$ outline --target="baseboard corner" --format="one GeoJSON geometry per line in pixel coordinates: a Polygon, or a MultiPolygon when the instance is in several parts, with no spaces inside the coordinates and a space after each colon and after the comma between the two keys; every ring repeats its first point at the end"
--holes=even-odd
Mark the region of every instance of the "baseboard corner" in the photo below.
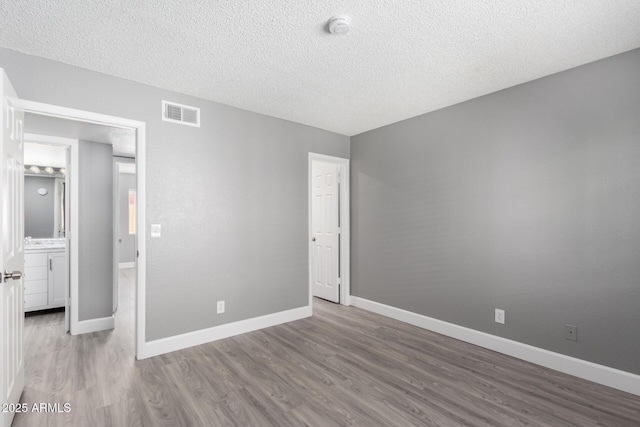
{"type": "Polygon", "coordinates": [[[72,335],[77,335],[101,331],[106,330],[114,329],[115,325],[115,318],[112,314],[112,316],[101,318],[85,320],[78,322],[75,328],[72,327],[72,335]]]}

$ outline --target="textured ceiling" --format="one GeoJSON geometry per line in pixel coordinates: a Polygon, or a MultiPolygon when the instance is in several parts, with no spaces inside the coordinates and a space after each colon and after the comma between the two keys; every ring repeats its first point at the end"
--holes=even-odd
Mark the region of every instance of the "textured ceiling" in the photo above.
{"type": "Polygon", "coordinates": [[[262,1],[232,0],[136,1],[128,0],[25,0],[0,3],[0,46],[246,109],[350,135],[352,135],[602,58],[640,47],[640,0],[414,0],[321,0],[315,1],[281,0],[262,1]],[[329,35],[325,29],[327,19],[342,12],[352,18],[352,32],[342,36],[329,35]]]}

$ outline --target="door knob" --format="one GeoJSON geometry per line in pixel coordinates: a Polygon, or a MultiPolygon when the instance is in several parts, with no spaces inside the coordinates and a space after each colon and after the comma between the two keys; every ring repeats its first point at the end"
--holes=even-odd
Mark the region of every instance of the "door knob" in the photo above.
{"type": "Polygon", "coordinates": [[[14,271],[11,273],[5,270],[4,274],[3,275],[3,279],[5,282],[10,279],[15,280],[19,280],[21,277],[22,279],[22,272],[18,271],[14,271]]]}

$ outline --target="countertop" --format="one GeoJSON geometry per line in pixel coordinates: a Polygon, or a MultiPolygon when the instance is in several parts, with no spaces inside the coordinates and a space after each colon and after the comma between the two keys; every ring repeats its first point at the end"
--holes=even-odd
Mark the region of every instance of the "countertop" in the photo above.
{"type": "Polygon", "coordinates": [[[25,242],[25,252],[48,251],[65,249],[66,244],[64,238],[59,239],[55,239],[31,239],[25,242]]]}

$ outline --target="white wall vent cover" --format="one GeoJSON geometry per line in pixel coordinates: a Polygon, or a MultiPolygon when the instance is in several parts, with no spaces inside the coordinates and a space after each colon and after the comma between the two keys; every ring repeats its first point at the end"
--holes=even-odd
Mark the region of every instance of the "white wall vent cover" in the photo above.
{"type": "Polygon", "coordinates": [[[162,100],[162,120],[169,122],[178,123],[191,126],[200,127],[200,109],[193,107],[162,100]]]}

